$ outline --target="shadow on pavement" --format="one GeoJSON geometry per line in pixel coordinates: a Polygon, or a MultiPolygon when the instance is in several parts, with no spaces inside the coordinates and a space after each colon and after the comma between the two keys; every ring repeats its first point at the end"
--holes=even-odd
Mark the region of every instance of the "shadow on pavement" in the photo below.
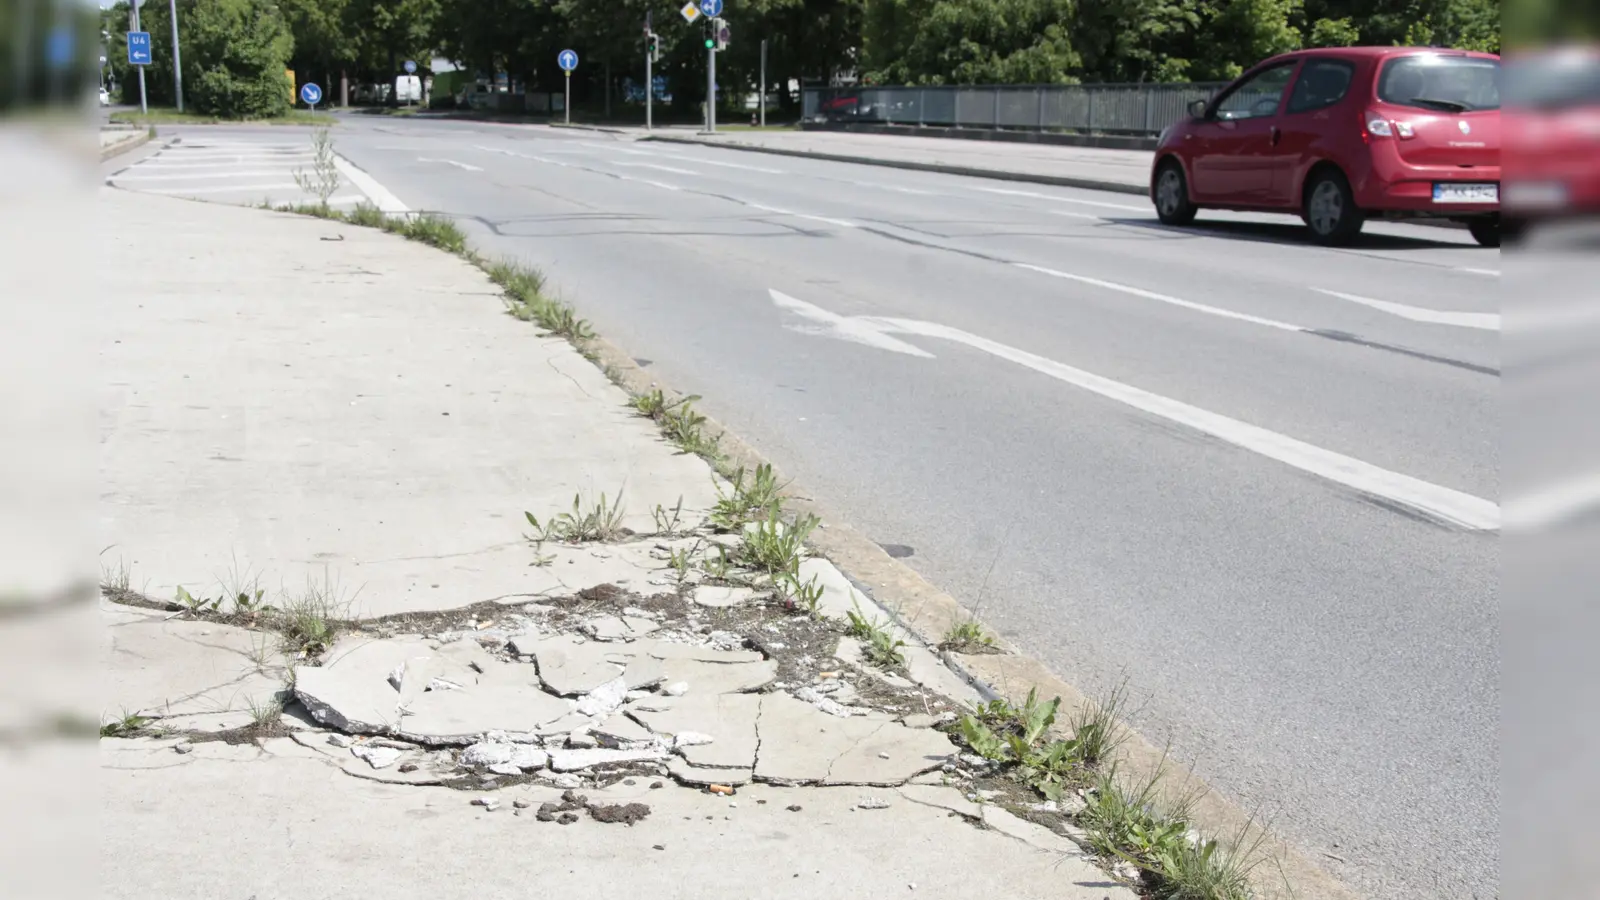
{"type": "MultiPolygon", "coordinates": [[[[1310,240],[1304,225],[1291,221],[1280,223],[1228,221],[1207,221],[1202,218],[1190,226],[1168,226],[1149,218],[1113,217],[1107,220],[1119,225],[1147,229],[1175,236],[1208,236],[1277,244],[1291,244],[1314,248],[1318,246],[1310,240]]],[[[1363,232],[1348,249],[1408,250],[1445,249],[1471,247],[1460,243],[1369,232],[1363,232]]]]}

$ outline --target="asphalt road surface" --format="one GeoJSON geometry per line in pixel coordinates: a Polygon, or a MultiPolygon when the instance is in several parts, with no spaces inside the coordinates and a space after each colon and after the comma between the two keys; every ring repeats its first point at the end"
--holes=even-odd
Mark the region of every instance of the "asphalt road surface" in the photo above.
{"type": "MultiPolygon", "coordinates": [[[[1276,828],[1364,894],[1388,898],[1498,896],[1499,256],[1455,230],[1377,223],[1357,248],[1309,247],[1295,219],[1214,214],[1187,231],[1161,227],[1141,198],[481,123],[347,117],[336,131],[338,151],[409,207],[458,217],[481,249],[542,266],[561,295],[674,389],[705,395],[703,406],[775,460],[837,514],[882,542],[911,548],[909,563],[1068,679],[1093,692],[1128,677],[1138,725],[1237,802],[1271,817],[1276,828]]],[[[233,132],[281,141],[285,130],[233,132]]]]}

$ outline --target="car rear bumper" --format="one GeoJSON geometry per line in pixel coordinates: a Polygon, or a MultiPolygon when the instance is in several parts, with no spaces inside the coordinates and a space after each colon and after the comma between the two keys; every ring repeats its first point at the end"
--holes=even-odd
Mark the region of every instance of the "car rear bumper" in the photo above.
{"type": "Polygon", "coordinates": [[[1500,186],[1500,169],[1475,168],[1464,175],[1460,169],[1437,171],[1416,170],[1388,179],[1373,177],[1364,182],[1356,192],[1357,205],[1373,213],[1393,213],[1417,216],[1459,217],[1499,212],[1500,201],[1478,202],[1454,202],[1435,200],[1435,184],[1488,185],[1500,186]]]}

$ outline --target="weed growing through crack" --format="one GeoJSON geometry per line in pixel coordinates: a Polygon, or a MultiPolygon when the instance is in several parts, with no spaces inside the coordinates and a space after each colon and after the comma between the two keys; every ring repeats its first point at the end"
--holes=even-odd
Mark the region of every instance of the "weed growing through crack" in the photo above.
{"type": "Polygon", "coordinates": [[[329,210],[329,200],[341,185],[341,178],[337,165],[329,128],[322,127],[314,130],[312,137],[312,161],[310,170],[298,169],[293,173],[294,182],[303,191],[317,197],[317,209],[329,210]]]}
{"type": "Polygon", "coordinates": [[[545,279],[542,273],[511,260],[501,260],[485,265],[485,270],[491,280],[503,288],[508,312],[519,320],[536,323],[546,331],[579,343],[593,339],[595,335],[587,321],[578,317],[571,307],[547,296],[545,279]]]}
{"type": "Polygon", "coordinates": [[[817,583],[818,579],[814,574],[807,582],[801,584],[797,571],[786,571],[778,575],[775,582],[784,600],[786,608],[793,612],[803,612],[816,620],[822,618],[821,604],[824,588],[817,583]]]}
{"type": "Polygon", "coordinates": [[[727,580],[730,572],[732,563],[725,547],[717,545],[717,555],[713,557],[708,556],[701,562],[702,570],[708,577],[717,580],[727,580]]]}
{"type": "Polygon", "coordinates": [[[321,585],[309,581],[303,593],[286,597],[281,607],[275,611],[272,622],[281,637],[282,648],[286,654],[303,658],[316,656],[330,647],[342,623],[347,616],[350,602],[342,597],[337,585],[326,577],[321,585]]]}
{"type": "Polygon", "coordinates": [[[668,565],[675,573],[677,583],[681,585],[687,579],[688,573],[697,544],[695,548],[690,548],[679,550],[669,550],[668,565]]]}
{"type": "Polygon", "coordinates": [[[364,227],[383,228],[387,217],[379,208],[369,202],[361,202],[343,216],[344,220],[351,224],[364,227]]]}
{"type": "Polygon", "coordinates": [[[99,729],[99,736],[103,738],[110,737],[130,737],[140,733],[155,719],[148,717],[124,711],[120,718],[102,724],[99,729]]]}
{"type": "Polygon", "coordinates": [[[748,523],[763,520],[781,512],[783,485],[779,484],[770,464],[761,463],[748,478],[745,467],[738,467],[730,479],[731,491],[725,492],[719,482],[716,486],[718,498],[710,514],[711,524],[720,531],[736,532],[748,523]]]}
{"type": "Polygon", "coordinates": [[[525,512],[525,516],[534,530],[536,544],[550,539],[572,543],[595,541],[603,542],[615,540],[630,533],[622,526],[624,515],[623,492],[619,491],[614,504],[609,502],[606,494],[602,493],[597,502],[585,509],[581,494],[575,495],[572,510],[560,513],[542,522],[530,512],[525,512]]]}
{"type": "Polygon", "coordinates": [[[669,510],[659,503],[652,511],[652,516],[655,526],[657,535],[669,538],[676,537],[684,533],[682,517],[683,507],[683,498],[681,494],[675,506],[669,510]]]}
{"type": "Polygon", "coordinates": [[[102,562],[100,584],[103,593],[116,594],[125,594],[131,591],[131,570],[125,560],[120,560],[113,566],[102,562]]]}
{"type": "Polygon", "coordinates": [[[868,662],[881,668],[905,668],[907,662],[903,650],[906,644],[892,635],[887,624],[874,618],[869,619],[857,602],[852,610],[847,611],[846,635],[863,641],[863,653],[868,662]]]}
{"type": "Polygon", "coordinates": [[[774,580],[784,573],[796,572],[805,551],[804,542],[820,521],[813,515],[807,514],[791,524],[783,521],[778,510],[771,509],[764,520],[745,526],[737,556],[739,563],[764,571],[774,580]]]}
{"type": "Polygon", "coordinates": [[[994,648],[994,638],[983,631],[982,626],[975,620],[969,619],[952,625],[938,645],[938,649],[959,653],[970,653],[994,648]]]}
{"type": "Polygon", "coordinates": [[[645,417],[658,421],[663,417],[669,408],[669,404],[663,392],[659,389],[655,389],[648,393],[636,395],[631,398],[629,402],[636,412],[645,417]]]}
{"type": "Polygon", "coordinates": [[[218,612],[223,601],[223,597],[219,596],[207,599],[204,595],[198,596],[193,595],[184,587],[180,585],[175,589],[174,603],[192,615],[218,612]]]}
{"type": "Polygon", "coordinates": [[[1077,709],[1070,718],[1068,724],[1080,758],[1086,765],[1097,765],[1111,758],[1128,736],[1120,724],[1121,712],[1127,697],[1127,681],[1120,682],[1102,698],[1088,701],[1077,709]]]}

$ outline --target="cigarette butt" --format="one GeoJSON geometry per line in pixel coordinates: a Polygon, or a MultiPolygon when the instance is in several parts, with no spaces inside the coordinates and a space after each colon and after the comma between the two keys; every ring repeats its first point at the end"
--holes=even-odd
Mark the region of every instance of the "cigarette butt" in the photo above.
{"type": "Polygon", "coordinates": [[[727,785],[711,784],[708,789],[711,793],[731,796],[735,793],[734,788],[727,785]]]}
{"type": "Polygon", "coordinates": [[[830,671],[826,672],[820,672],[819,677],[823,679],[829,679],[838,678],[840,673],[836,671],[830,671]]]}

